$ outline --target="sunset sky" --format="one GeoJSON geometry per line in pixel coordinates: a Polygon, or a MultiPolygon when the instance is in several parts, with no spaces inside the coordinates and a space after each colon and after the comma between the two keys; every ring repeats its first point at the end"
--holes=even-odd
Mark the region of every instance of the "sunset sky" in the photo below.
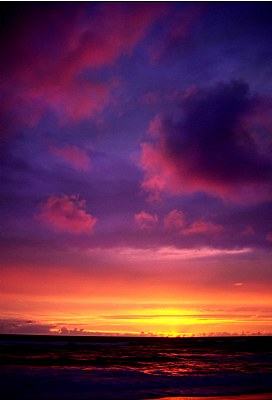
{"type": "Polygon", "coordinates": [[[161,335],[268,334],[272,332],[272,69],[272,2],[158,2],[130,2],[42,3],[1,4],[1,61],[2,67],[1,104],[1,264],[0,333],[161,335]]]}

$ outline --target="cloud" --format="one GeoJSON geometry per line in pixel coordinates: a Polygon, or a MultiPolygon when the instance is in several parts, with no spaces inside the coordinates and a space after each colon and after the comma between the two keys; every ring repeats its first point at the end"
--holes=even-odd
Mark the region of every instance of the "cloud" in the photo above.
{"type": "Polygon", "coordinates": [[[64,326],[60,328],[57,331],[57,333],[59,333],[63,335],[84,335],[85,333],[84,329],[82,328],[78,329],[80,328],[69,329],[66,327],[64,326]]]}
{"type": "Polygon", "coordinates": [[[142,143],[141,165],[145,172],[145,176],[142,185],[143,189],[149,193],[151,200],[157,200],[162,192],[177,194],[197,192],[205,192],[225,199],[238,201],[249,200],[263,200],[271,197],[272,162],[270,150],[271,146],[263,146],[263,136],[268,135],[268,120],[262,118],[261,110],[263,102],[261,98],[251,95],[248,85],[241,81],[232,81],[228,83],[218,83],[213,87],[201,90],[194,90],[189,96],[185,96],[179,104],[179,112],[172,116],[157,116],[151,124],[152,141],[148,143],[142,143]],[[254,114],[254,124],[248,122],[254,114]],[[159,129],[155,135],[154,128],[159,129]]]}
{"type": "Polygon", "coordinates": [[[144,211],[142,211],[141,213],[135,214],[134,219],[136,223],[140,228],[140,229],[149,231],[153,229],[154,225],[158,223],[158,219],[157,215],[153,215],[148,213],[144,211]]]}
{"type": "Polygon", "coordinates": [[[167,260],[188,260],[198,258],[203,258],[216,257],[228,255],[239,255],[246,254],[253,251],[249,248],[223,249],[207,247],[191,248],[185,248],[181,249],[174,246],[170,246],[166,247],[166,246],[148,249],[138,249],[126,247],[116,248],[116,257],[119,256],[123,260],[132,260],[136,261],[145,262],[154,260],[158,261],[159,260],[163,261],[167,260]]]}
{"type": "Polygon", "coordinates": [[[56,325],[38,322],[36,321],[26,320],[18,318],[2,318],[0,321],[0,330],[1,334],[42,334],[46,335],[51,333],[51,330],[55,329],[56,325]]]}
{"type": "Polygon", "coordinates": [[[175,209],[165,216],[164,221],[164,226],[168,229],[178,229],[179,234],[187,235],[190,234],[208,234],[206,233],[212,234],[221,232],[223,229],[222,225],[215,224],[211,222],[200,220],[195,221],[190,225],[186,227],[184,213],[175,209]]]}
{"type": "Polygon", "coordinates": [[[91,234],[97,221],[97,219],[85,211],[85,207],[86,203],[85,200],[79,200],[78,196],[72,195],[73,196],[63,195],[59,197],[51,196],[41,206],[41,211],[37,217],[40,221],[45,223],[52,227],[58,231],[64,231],[75,234],[86,233],[91,234]]]}
{"type": "Polygon", "coordinates": [[[59,157],[76,169],[76,170],[81,171],[89,171],[91,168],[91,163],[89,158],[86,152],[76,146],[65,146],[61,148],[55,146],[51,146],[50,149],[51,153],[59,157]]]}
{"type": "Polygon", "coordinates": [[[182,230],[181,233],[184,234],[205,234],[210,233],[208,234],[218,233],[222,231],[223,229],[224,228],[220,225],[205,221],[201,220],[200,221],[196,221],[191,224],[188,228],[182,230]]]}
{"type": "Polygon", "coordinates": [[[202,4],[191,4],[186,6],[180,11],[176,11],[170,15],[169,19],[166,19],[162,27],[163,37],[159,39],[161,39],[159,44],[155,45],[151,53],[151,62],[154,63],[161,61],[167,57],[172,56],[181,52],[185,42],[186,42],[192,33],[194,28],[198,26],[198,23],[201,17],[206,6],[202,4]]]}
{"type": "Polygon", "coordinates": [[[183,212],[179,211],[175,209],[175,210],[172,211],[168,213],[164,219],[164,224],[166,228],[176,228],[180,229],[184,227],[184,216],[183,212]]]}
{"type": "Polygon", "coordinates": [[[62,4],[49,4],[45,5],[29,4],[20,4],[17,8],[5,6],[3,20],[8,21],[2,29],[3,57],[3,83],[2,94],[4,113],[6,117],[7,131],[16,129],[12,125],[12,118],[8,118],[9,114],[16,114],[18,122],[33,126],[49,111],[54,113],[61,123],[76,122],[85,118],[93,117],[112,102],[112,92],[118,83],[114,76],[101,77],[98,73],[99,69],[112,65],[121,55],[130,55],[133,50],[149,29],[163,14],[166,7],[162,4],[154,7],[147,3],[139,4],[124,4],[114,5],[109,3],[96,5],[88,4],[72,4],[68,9],[62,4]]]}

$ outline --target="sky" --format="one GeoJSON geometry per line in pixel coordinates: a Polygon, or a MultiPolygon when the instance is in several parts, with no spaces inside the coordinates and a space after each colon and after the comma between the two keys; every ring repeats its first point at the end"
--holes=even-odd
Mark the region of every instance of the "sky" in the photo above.
{"type": "Polygon", "coordinates": [[[0,333],[177,336],[205,335],[272,334],[271,284],[272,280],[272,27],[272,4],[268,2],[101,2],[20,3],[1,3],[1,172],[1,262],[0,333]]]}

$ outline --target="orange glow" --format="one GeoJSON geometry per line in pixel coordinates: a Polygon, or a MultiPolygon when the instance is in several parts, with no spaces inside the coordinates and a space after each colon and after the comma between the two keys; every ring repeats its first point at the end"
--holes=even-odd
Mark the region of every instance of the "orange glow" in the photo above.
{"type": "Polygon", "coordinates": [[[89,1],[67,6],[58,2],[39,7],[32,1],[3,7],[3,84],[1,88],[1,173],[0,334],[93,334],[185,336],[189,335],[272,334],[271,269],[272,230],[271,221],[272,195],[272,101],[270,71],[271,29],[268,16],[272,14],[272,6],[254,2],[245,6],[201,4],[192,5],[188,2],[143,2],[118,3],[89,1]]]}
{"type": "MultiPolygon", "coordinates": [[[[26,329],[22,319],[31,321],[32,326],[43,326],[47,333],[71,332],[82,334],[141,334],[148,335],[181,336],[221,333],[232,334],[244,332],[250,334],[270,332],[272,319],[270,287],[264,282],[248,282],[246,275],[243,282],[240,277],[230,279],[227,275],[210,282],[208,272],[210,267],[220,270],[221,266],[226,267],[227,260],[222,259],[220,264],[218,260],[211,258],[209,249],[176,252],[172,249],[161,248],[154,252],[152,257],[151,251],[134,251],[127,248],[112,255],[112,264],[105,273],[104,267],[88,269],[79,268],[54,268],[50,266],[26,266],[22,268],[11,266],[2,268],[1,299],[2,319],[11,320],[22,320],[22,329],[26,329]]],[[[245,253],[250,250],[239,250],[245,253]]]]}

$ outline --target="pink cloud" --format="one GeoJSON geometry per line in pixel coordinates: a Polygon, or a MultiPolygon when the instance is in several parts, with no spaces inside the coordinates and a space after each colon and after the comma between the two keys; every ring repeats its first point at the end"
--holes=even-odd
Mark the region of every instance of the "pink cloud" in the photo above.
{"type": "Polygon", "coordinates": [[[168,213],[164,219],[164,223],[165,227],[170,229],[172,228],[176,228],[180,229],[184,227],[184,214],[176,209],[168,213]]]}
{"type": "Polygon", "coordinates": [[[142,189],[149,193],[148,199],[152,202],[160,200],[161,192],[168,191],[173,192],[179,192],[175,188],[175,171],[170,162],[169,164],[160,150],[151,144],[147,143],[144,143],[140,145],[142,150],[140,163],[142,167],[145,172],[145,177],[141,184],[142,189]]]}
{"type": "Polygon", "coordinates": [[[224,228],[220,225],[205,221],[199,220],[201,221],[196,221],[191,224],[188,228],[182,230],[181,233],[184,234],[215,234],[221,232],[223,229],[224,228]]]}
{"type": "Polygon", "coordinates": [[[20,94],[12,94],[13,97],[9,100],[13,107],[18,107],[18,117],[20,121],[30,126],[34,126],[48,109],[57,114],[60,124],[73,123],[85,118],[93,117],[103,110],[111,101],[111,95],[114,88],[118,84],[116,80],[112,80],[104,83],[99,83],[86,81],[82,81],[75,82],[73,77],[55,83],[53,82],[33,81],[29,86],[21,86],[20,94]]]}
{"type": "Polygon", "coordinates": [[[85,211],[86,204],[85,200],[79,200],[78,196],[74,195],[69,196],[67,195],[63,195],[59,197],[51,196],[41,206],[41,210],[37,218],[39,220],[47,224],[58,231],[64,231],[75,234],[86,233],[91,234],[97,221],[97,219],[85,211]]]}
{"type": "Polygon", "coordinates": [[[118,57],[123,54],[129,54],[135,46],[144,36],[153,23],[161,17],[165,12],[166,6],[160,3],[155,7],[147,3],[124,5],[119,4],[118,6],[108,3],[101,6],[92,20],[86,19],[86,25],[81,30],[81,34],[77,38],[77,44],[73,43],[74,47],[73,57],[70,58],[72,68],[79,69],[88,67],[99,67],[113,62],[118,57]]]}
{"type": "Polygon", "coordinates": [[[51,146],[50,149],[51,153],[59,157],[75,168],[76,170],[83,171],[89,171],[91,168],[91,163],[89,158],[85,151],[84,151],[76,146],[67,146],[60,148],[55,146],[51,146]]]}
{"type": "Polygon", "coordinates": [[[152,230],[154,226],[154,225],[158,223],[158,219],[157,215],[153,215],[148,213],[144,211],[141,212],[137,214],[135,214],[134,219],[136,223],[140,228],[140,229],[147,230],[152,230]]]}

